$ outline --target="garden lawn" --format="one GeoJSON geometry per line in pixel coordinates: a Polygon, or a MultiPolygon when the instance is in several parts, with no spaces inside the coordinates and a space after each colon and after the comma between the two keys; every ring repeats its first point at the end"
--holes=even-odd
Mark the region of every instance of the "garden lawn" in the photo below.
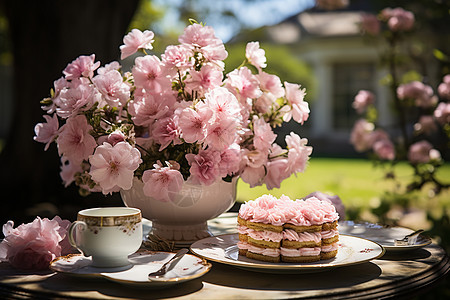
{"type": "MultiPolygon", "coordinates": [[[[370,207],[375,209],[380,203],[380,196],[386,191],[394,191],[396,185],[394,181],[385,179],[382,167],[375,167],[371,161],[364,159],[345,159],[323,158],[313,158],[309,160],[309,165],[303,174],[298,174],[298,177],[292,176],[284,181],[279,189],[268,190],[265,185],[252,188],[247,184],[240,180],[238,184],[237,195],[237,201],[241,202],[254,199],[264,194],[271,194],[278,197],[284,194],[293,199],[301,198],[315,191],[321,191],[333,195],[338,195],[348,208],[358,208],[358,210],[363,210],[370,207]]],[[[430,200],[425,192],[416,195],[416,199],[411,199],[410,205],[420,208],[431,208],[430,201],[440,209],[450,206],[450,192],[446,191],[435,197],[430,200]]],[[[400,163],[395,167],[397,178],[400,182],[407,184],[411,178],[412,172],[412,168],[406,163],[400,163]]],[[[438,173],[438,178],[448,183],[450,180],[450,164],[447,164],[441,167],[438,173]]]]}

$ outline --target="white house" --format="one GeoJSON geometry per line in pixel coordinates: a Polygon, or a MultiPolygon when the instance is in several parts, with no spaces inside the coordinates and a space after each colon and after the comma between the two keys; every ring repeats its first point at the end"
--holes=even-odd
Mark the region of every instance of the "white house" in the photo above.
{"type": "Polygon", "coordinates": [[[357,116],[351,105],[355,96],[359,90],[364,89],[370,90],[376,94],[376,105],[379,111],[379,123],[383,126],[387,126],[392,123],[392,115],[389,109],[387,101],[389,94],[388,87],[380,84],[380,80],[386,75],[386,70],[378,67],[381,45],[368,40],[360,34],[359,23],[362,12],[352,11],[322,11],[320,12],[303,12],[276,25],[266,28],[267,42],[288,45],[298,58],[308,63],[311,67],[317,82],[317,91],[314,99],[309,99],[311,108],[308,137],[315,147],[315,154],[349,154],[354,153],[349,141],[350,133],[357,116]]]}

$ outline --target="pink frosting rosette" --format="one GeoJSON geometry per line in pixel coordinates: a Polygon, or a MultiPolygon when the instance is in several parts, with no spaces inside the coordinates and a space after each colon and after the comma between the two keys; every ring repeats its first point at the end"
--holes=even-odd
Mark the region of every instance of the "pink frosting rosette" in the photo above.
{"type": "Polygon", "coordinates": [[[276,206],[278,200],[277,199],[277,198],[271,195],[263,195],[255,200],[255,204],[256,202],[258,206],[259,207],[263,209],[271,209],[276,206]]]}
{"type": "Polygon", "coordinates": [[[268,223],[269,223],[276,226],[281,226],[286,223],[287,219],[286,218],[285,211],[282,207],[276,206],[269,210],[268,217],[268,223]]]}
{"type": "Polygon", "coordinates": [[[239,214],[238,212],[239,217],[245,220],[249,220],[252,216],[253,214],[253,210],[254,210],[249,203],[245,203],[243,204],[242,204],[239,210],[239,214]]]}
{"type": "Polygon", "coordinates": [[[312,197],[305,200],[296,200],[298,201],[302,201],[300,206],[300,209],[306,219],[309,220],[312,225],[320,225],[324,223],[325,212],[321,209],[320,208],[320,200],[314,197],[312,197]]]}
{"type": "MultiPolygon", "coordinates": [[[[335,208],[335,212],[338,214],[337,216],[333,213],[332,217],[330,214],[330,218],[335,218],[335,220],[342,219],[346,218],[345,217],[345,207],[342,201],[338,195],[336,195],[332,196],[322,192],[318,191],[312,193],[305,197],[305,199],[312,197],[315,197],[322,201],[331,203],[334,208],[335,208]]],[[[332,210],[332,208],[329,209],[332,210]]]]}
{"type": "Polygon", "coordinates": [[[258,207],[256,207],[253,212],[251,219],[249,221],[257,223],[261,223],[268,224],[269,222],[268,215],[269,217],[269,211],[266,210],[258,207]]]}
{"type": "Polygon", "coordinates": [[[296,210],[294,207],[294,213],[291,217],[290,219],[286,222],[296,226],[311,226],[312,224],[310,220],[306,219],[304,214],[302,210],[301,209],[300,205],[296,205],[296,210]]]}

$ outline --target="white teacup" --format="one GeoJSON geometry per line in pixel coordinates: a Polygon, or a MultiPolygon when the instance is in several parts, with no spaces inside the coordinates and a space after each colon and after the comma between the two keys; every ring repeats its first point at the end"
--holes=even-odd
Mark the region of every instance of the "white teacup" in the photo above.
{"type": "Polygon", "coordinates": [[[70,243],[75,247],[82,252],[84,256],[92,256],[92,265],[98,267],[114,267],[125,266],[129,264],[128,255],[132,254],[140,248],[142,241],[142,217],[141,212],[138,208],[122,207],[101,207],[82,210],[78,212],[77,221],[73,222],[69,228],[68,233],[70,243]]]}

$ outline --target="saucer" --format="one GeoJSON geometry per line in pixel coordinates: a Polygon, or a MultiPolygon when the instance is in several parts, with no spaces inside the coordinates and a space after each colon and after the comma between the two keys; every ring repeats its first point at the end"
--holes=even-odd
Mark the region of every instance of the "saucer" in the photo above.
{"type": "Polygon", "coordinates": [[[122,284],[135,286],[156,287],[160,288],[169,286],[201,277],[210,270],[211,264],[205,260],[196,256],[189,254],[184,255],[178,263],[161,278],[156,281],[152,281],[147,278],[148,274],[157,270],[175,254],[170,252],[140,251],[129,256],[130,264],[122,267],[106,268],[92,266],[92,262],[91,257],[86,257],[80,254],[71,254],[54,259],[50,264],[50,269],[54,271],[68,275],[86,277],[90,278],[94,277],[98,277],[122,284]]]}
{"type": "Polygon", "coordinates": [[[401,245],[399,246],[395,245],[395,239],[401,239],[414,231],[411,229],[403,227],[392,227],[369,223],[368,222],[346,221],[341,221],[338,228],[340,233],[355,236],[362,237],[376,242],[382,245],[386,250],[386,251],[391,253],[396,252],[403,252],[415,250],[431,244],[432,240],[427,236],[420,234],[414,244],[408,245],[401,245]]]}

